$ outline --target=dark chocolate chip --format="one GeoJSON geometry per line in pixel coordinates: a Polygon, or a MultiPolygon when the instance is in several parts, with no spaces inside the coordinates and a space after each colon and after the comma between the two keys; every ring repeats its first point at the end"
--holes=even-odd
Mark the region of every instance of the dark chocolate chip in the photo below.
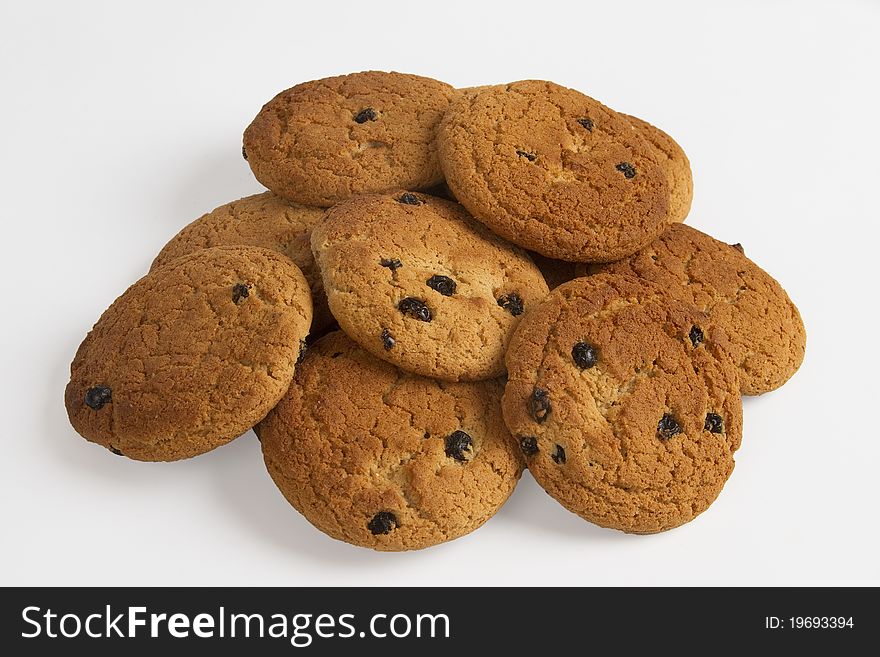
{"type": "Polygon", "coordinates": [[[591,119],[585,117],[577,120],[577,124],[578,123],[590,132],[592,132],[594,125],[591,119]]]}
{"type": "Polygon", "coordinates": [[[236,305],[240,303],[245,298],[249,297],[249,293],[251,286],[250,284],[236,283],[232,289],[232,300],[236,305]]]}
{"type": "Polygon", "coordinates": [[[95,386],[87,390],[84,396],[84,403],[94,410],[99,410],[106,404],[112,401],[112,392],[110,387],[99,385],[101,386],[95,386]]]}
{"type": "Polygon", "coordinates": [[[374,515],[367,525],[367,527],[373,535],[386,534],[390,533],[392,530],[398,526],[398,522],[394,513],[386,511],[381,511],[374,515]]]}
{"type": "Polygon", "coordinates": [[[566,461],[566,456],[564,448],[560,445],[558,443],[555,447],[555,453],[551,454],[551,458],[555,463],[560,464],[564,464],[566,461]]]}
{"type": "Polygon", "coordinates": [[[663,415],[658,424],[657,434],[660,439],[668,439],[678,434],[682,433],[682,429],[673,415],[667,413],[663,415]]]}
{"type": "Polygon", "coordinates": [[[397,199],[399,203],[408,205],[412,205],[417,206],[423,203],[417,196],[412,193],[406,192],[397,199]]]}
{"type": "Polygon", "coordinates": [[[519,441],[522,452],[527,456],[531,456],[537,453],[538,449],[537,438],[529,436],[527,437],[521,437],[519,441]]]}
{"type": "Polygon", "coordinates": [[[529,411],[533,419],[540,424],[546,420],[552,410],[548,391],[535,387],[528,401],[529,411]]]}
{"type": "Polygon", "coordinates": [[[702,330],[694,324],[691,329],[689,333],[689,337],[694,347],[696,347],[704,341],[704,334],[702,330]]]}
{"type": "Polygon", "coordinates": [[[108,449],[115,455],[120,456],[124,456],[123,452],[109,445],[108,449]]]}
{"type": "Polygon", "coordinates": [[[636,176],[636,171],[632,164],[625,162],[617,164],[615,168],[619,171],[623,173],[625,178],[630,179],[636,176]]]}
{"type": "Polygon", "coordinates": [[[362,124],[368,121],[373,121],[377,119],[378,115],[375,110],[371,107],[367,107],[359,112],[354,117],[354,121],[359,124],[362,124]]]}
{"type": "Polygon", "coordinates": [[[498,305],[504,308],[514,316],[521,315],[524,311],[524,303],[520,296],[515,292],[511,292],[511,293],[503,295],[497,299],[498,305]]]}
{"type": "Polygon", "coordinates": [[[729,245],[733,248],[738,251],[742,254],[744,254],[744,249],[741,243],[736,243],[729,245]]]}
{"type": "Polygon", "coordinates": [[[443,295],[448,297],[453,295],[456,290],[456,283],[452,278],[441,275],[434,275],[425,282],[428,286],[443,295]]]}
{"type": "Polygon", "coordinates": [[[389,330],[387,328],[382,330],[380,337],[382,341],[384,349],[389,350],[395,346],[396,342],[392,336],[389,330]]]}
{"type": "Polygon", "coordinates": [[[248,158],[245,146],[243,145],[241,150],[242,156],[246,161],[248,158]]]}
{"type": "Polygon", "coordinates": [[[464,451],[472,451],[472,439],[470,435],[463,431],[457,430],[445,439],[445,452],[447,456],[461,462],[467,461],[464,451]]]}
{"type": "Polygon", "coordinates": [[[573,346],[572,353],[572,357],[575,363],[582,369],[592,368],[598,361],[598,354],[597,349],[588,343],[582,341],[577,343],[573,346]]]}
{"type": "Polygon", "coordinates": [[[302,363],[305,357],[307,349],[307,344],[304,339],[300,339],[299,344],[299,352],[298,357],[296,363],[297,365],[302,363]]]}
{"type": "Polygon", "coordinates": [[[537,155],[521,150],[517,150],[516,152],[519,157],[525,157],[528,161],[533,162],[537,159],[537,155]]]}
{"type": "Polygon", "coordinates": [[[401,300],[398,305],[398,309],[405,315],[424,322],[431,322],[433,317],[430,308],[422,300],[412,297],[408,297],[401,300]]]}
{"type": "Polygon", "coordinates": [[[380,266],[388,268],[393,272],[399,268],[403,266],[400,260],[396,258],[381,258],[380,261],[380,266]]]}
{"type": "Polygon", "coordinates": [[[704,425],[704,430],[708,431],[711,433],[723,433],[723,420],[721,416],[711,412],[707,414],[704,425]]]}

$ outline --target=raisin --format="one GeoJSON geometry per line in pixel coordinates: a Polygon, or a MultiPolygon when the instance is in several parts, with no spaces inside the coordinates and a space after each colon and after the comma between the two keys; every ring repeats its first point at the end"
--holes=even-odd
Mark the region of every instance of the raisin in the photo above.
{"type": "Polygon", "coordinates": [[[741,243],[734,243],[736,244],[731,244],[730,246],[744,255],[744,249],[741,243]]]}
{"type": "Polygon", "coordinates": [[[467,461],[464,451],[472,451],[472,439],[470,435],[463,431],[457,430],[445,439],[445,452],[447,456],[461,462],[467,461]]]}
{"type": "Polygon", "coordinates": [[[428,440],[426,439],[430,439],[431,435],[430,432],[426,431],[425,433],[424,431],[423,439],[428,440]]]}
{"type": "Polygon", "coordinates": [[[418,298],[408,297],[401,300],[398,305],[398,309],[405,315],[423,322],[428,322],[432,321],[432,315],[431,311],[425,303],[418,298]]]}
{"type": "Polygon", "coordinates": [[[560,464],[564,464],[566,461],[566,456],[564,448],[561,445],[557,444],[556,445],[555,453],[551,454],[551,458],[555,463],[560,464]]]}
{"type": "Polygon", "coordinates": [[[434,275],[425,282],[428,286],[443,295],[448,297],[453,295],[456,290],[456,283],[452,278],[441,275],[434,275]]]}
{"type": "Polygon", "coordinates": [[[528,161],[533,162],[537,159],[537,155],[521,150],[517,150],[516,152],[519,157],[525,157],[528,161]]]}
{"type": "Polygon", "coordinates": [[[394,513],[386,511],[382,511],[375,514],[373,518],[368,522],[367,527],[373,535],[386,534],[390,533],[395,528],[398,526],[398,521],[394,513]]]}
{"type": "Polygon", "coordinates": [[[636,170],[631,164],[626,162],[618,163],[615,168],[619,171],[623,173],[625,178],[632,179],[636,174],[636,170]]]}
{"type": "Polygon", "coordinates": [[[397,199],[399,203],[409,205],[417,206],[423,203],[416,195],[406,192],[397,199]]]}
{"type": "Polygon", "coordinates": [[[396,344],[396,340],[392,336],[389,330],[387,328],[382,330],[380,337],[382,341],[384,349],[389,350],[393,348],[396,344]]]}
{"type": "Polygon", "coordinates": [[[403,266],[400,260],[396,258],[381,258],[380,261],[380,266],[388,268],[393,272],[399,268],[403,266]]]}
{"type": "Polygon", "coordinates": [[[251,286],[250,284],[236,283],[232,289],[232,300],[237,306],[241,301],[243,299],[249,297],[249,293],[251,286]]]}
{"type": "Polygon", "coordinates": [[[378,115],[375,110],[371,107],[367,107],[359,112],[354,117],[354,121],[359,124],[362,124],[368,121],[373,121],[377,119],[378,115]]]}
{"type": "Polygon", "coordinates": [[[592,132],[594,125],[591,119],[585,117],[577,120],[577,124],[578,123],[590,132],[592,132]]]}
{"type": "Polygon", "coordinates": [[[497,299],[498,305],[504,308],[514,316],[521,315],[524,311],[524,303],[520,296],[515,292],[511,292],[511,293],[503,295],[497,299]]]}
{"type": "Polygon", "coordinates": [[[245,146],[243,145],[241,150],[242,156],[247,162],[248,158],[245,146]]]}
{"type": "Polygon", "coordinates": [[[340,351],[336,351],[338,352],[334,352],[331,356],[331,358],[335,359],[342,355],[344,353],[340,351]]]}
{"type": "Polygon", "coordinates": [[[300,339],[299,344],[299,352],[298,357],[296,363],[297,365],[302,363],[305,357],[307,349],[307,344],[304,339],[300,339]]]}
{"type": "Polygon", "coordinates": [[[548,391],[535,387],[528,401],[529,410],[532,417],[539,424],[544,423],[552,410],[548,391]]]}
{"type": "Polygon", "coordinates": [[[667,413],[663,415],[658,424],[657,431],[658,437],[665,440],[671,438],[676,435],[682,433],[682,429],[673,415],[667,413]]]}
{"type": "Polygon", "coordinates": [[[596,348],[585,342],[581,341],[576,343],[573,347],[572,352],[572,357],[576,364],[582,369],[592,368],[598,361],[598,353],[596,348]]]}
{"type": "Polygon", "coordinates": [[[522,452],[527,456],[531,456],[537,453],[538,449],[537,438],[529,436],[530,437],[521,437],[519,441],[522,452]]]}
{"type": "Polygon", "coordinates": [[[691,329],[689,333],[689,337],[694,347],[696,347],[704,341],[704,334],[702,330],[694,324],[691,329]]]}
{"type": "Polygon", "coordinates": [[[120,456],[124,456],[123,452],[109,445],[108,449],[115,455],[120,456]]]}
{"type": "Polygon", "coordinates": [[[723,420],[721,416],[711,412],[707,414],[704,425],[704,430],[708,431],[711,433],[723,433],[723,420]]]}
{"type": "Polygon", "coordinates": [[[94,410],[99,410],[106,404],[112,401],[112,393],[111,388],[104,386],[94,386],[86,391],[84,398],[84,403],[94,410]]]}

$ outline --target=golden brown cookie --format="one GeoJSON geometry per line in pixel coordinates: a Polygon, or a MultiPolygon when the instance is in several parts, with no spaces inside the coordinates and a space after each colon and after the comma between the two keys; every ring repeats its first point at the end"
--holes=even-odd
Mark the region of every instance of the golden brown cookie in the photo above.
{"type": "Polygon", "coordinates": [[[243,152],[256,178],[276,194],[304,205],[327,207],[356,194],[378,192],[396,188],[423,189],[440,183],[443,179],[436,152],[435,140],[436,126],[457,92],[450,86],[429,78],[392,72],[367,71],[303,83],[281,93],[266,104],[245,131],[243,152]]]}
{"type": "Polygon", "coordinates": [[[668,211],[668,218],[670,222],[683,222],[690,211],[693,195],[693,182],[689,159],[679,144],[666,133],[660,129],[643,120],[631,115],[624,115],[633,127],[643,136],[653,149],[659,164],[666,174],[669,192],[668,211]]]}
{"type": "Polygon", "coordinates": [[[805,356],[806,333],[799,311],[780,284],[761,268],[745,256],[740,245],[731,246],[689,226],[673,225],[650,245],[626,260],[589,269],[620,274],[634,275],[659,285],[672,295],[693,304],[710,315],[712,322],[725,330],[729,338],[734,362],[739,365],[743,394],[752,395],[762,394],[780,387],[797,371],[805,356]]]}
{"type": "Polygon", "coordinates": [[[288,257],[299,267],[309,284],[313,301],[312,332],[320,332],[331,326],[334,321],[327,305],[320,274],[314,262],[310,246],[311,229],[323,216],[325,209],[299,205],[267,192],[243,198],[221,206],[195,220],[184,228],[164,246],[152,264],[152,270],[180,256],[202,249],[216,246],[235,245],[257,246],[274,250],[288,257]]]}
{"type": "Polygon", "coordinates": [[[656,237],[667,223],[668,183],[651,147],[625,118],[584,94],[549,82],[523,81],[464,94],[446,111],[437,138],[444,175],[453,194],[474,216],[507,240],[549,257],[576,262],[608,262],[630,255],[656,237]]]}
{"type": "Polygon", "coordinates": [[[315,526],[335,539],[378,550],[391,551],[420,549],[459,537],[479,527],[499,509],[514,489],[523,465],[503,422],[500,407],[502,382],[445,383],[405,373],[369,354],[340,332],[329,334],[310,347],[286,396],[259,426],[264,458],[270,475],[289,502],[315,526]]]}
{"type": "Polygon", "coordinates": [[[456,203],[419,193],[397,191],[389,194],[361,196],[334,206],[312,232],[312,248],[322,274],[330,308],[343,330],[369,352],[410,372],[450,381],[494,379],[504,373],[503,355],[510,337],[522,314],[549,292],[539,270],[523,251],[501,240],[456,203]]]}
{"type": "Polygon", "coordinates": [[[726,352],[725,336],[698,309],[665,295],[661,288],[635,278],[603,274],[577,279],[559,287],[525,317],[515,333],[506,356],[509,378],[503,398],[504,417],[538,483],[569,510],[598,525],[635,533],[651,533],[673,528],[694,518],[714,501],[734,468],[733,452],[740,446],[742,427],[741,403],[737,373],[726,352]]]}
{"type": "Polygon", "coordinates": [[[265,248],[228,246],[205,249],[169,262],[135,283],[106,310],[80,346],[71,366],[71,378],[64,394],[71,425],[86,439],[135,460],[167,461],[193,457],[231,441],[262,419],[288,389],[311,318],[311,301],[307,283],[298,268],[287,258],[265,248]]]}

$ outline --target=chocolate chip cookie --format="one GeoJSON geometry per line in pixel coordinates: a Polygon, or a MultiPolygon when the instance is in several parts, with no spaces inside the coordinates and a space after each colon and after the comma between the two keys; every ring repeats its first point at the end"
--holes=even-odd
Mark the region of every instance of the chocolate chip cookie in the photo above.
{"type": "Polygon", "coordinates": [[[736,367],[729,360],[725,335],[694,307],[672,298],[652,283],[625,276],[601,274],[571,281],[558,288],[526,316],[517,328],[506,356],[509,378],[503,397],[504,417],[538,484],[571,511],[596,524],[633,533],[651,533],[673,528],[694,518],[714,501],[734,468],[733,452],[741,445],[742,413],[736,367]]]}
{"type": "Polygon", "coordinates": [[[286,396],[258,427],[267,470],[288,501],[319,529],[336,539],[383,551],[415,550],[454,539],[477,529],[497,511],[513,491],[522,470],[521,461],[501,417],[500,400],[503,385],[498,380],[475,383],[446,383],[408,374],[370,355],[339,331],[321,338],[309,349],[286,396]]]}
{"type": "Polygon", "coordinates": [[[282,92],[266,104],[245,131],[243,152],[256,178],[270,190],[283,197],[304,205],[326,207],[360,193],[378,192],[396,188],[423,189],[440,183],[443,178],[436,153],[435,134],[440,119],[457,92],[450,86],[429,78],[392,72],[369,71],[307,82],[282,92]]]}
{"type": "Polygon", "coordinates": [[[369,352],[410,372],[446,380],[481,380],[497,377],[504,372],[503,355],[512,332],[524,312],[549,292],[539,270],[523,251],[501,240],[473,218],[458,204],[421,193],[398,191],[388,194],[361,196],[342,203],[329,210],[324,218],[312,231],[312,247],[323,276],[329,305],[341,328],[369,352]]]}
{"type": "Polygon", "coordinates": [[[591,271],[604,271],[616,274],[634,275],[660,285],[671,295],[688,302],[710,315],[712,322],[726,331],[734,360],[739,367],[743,395],[757,395],[779,388],[795,373],[803,361],[806,342],[806,332],[798,309],[778,282],[745,255],[740,245],[729,245],[686,225],[673,225],[652,243],[631,257],[616,263],[588,268],[591,271]]]}
{"type": "Polygon", "coordinates": [[[290,384],[312,314],[308,285],[298,268],[287,257],[263,248],[226,246],[201,250],[168,262],[134,284],[106,310],[80,346],[71,366],[71,378],[65,392],[65,402],[71,424],[83,437],[129,458],[146,461],[168,461],[192,457],[223,445],[251,428],[277,403],[290,384]]]}
{"type": "Polygon", "coordinates": [[[683,222],[690,211],[693,195],[693,182],[689,159],[679,144],[669,135],[660,129],[645,121],[634,116],[624,115],[630,124],[642,135],[652,148],[659,164],[666,174],[669,192],[668,211],[669,222],[683,222]]]}
{"type": "Polygon", "coordinates": [[[309,284],[313,301],[312,332],[321,332],[333,324],[334,320],[327,305],[320,274],[314,262],[310,246],[310,236],[312,228],[324,214],[324,209],[298,205],[269,192],[243,198],[221,206],[190,223],[165,245],[153,262],[153,269],[183,255],[214,246],[237,245],[257,246],[274,250],[288,257],[299,267],[309,284]]]}
{"type": "Polygon", "coordinates": [[[576,262],[607,262],[628,256],[655,238],[666,226],[669,194],[667,179],[650,144],[623,117],[591,98],[548,81],[522,81],[463,94],[449,109],[441,122],[437,141],[444,174],[455,197],[478,219],[507,240],[549,257],[576,262]]]}

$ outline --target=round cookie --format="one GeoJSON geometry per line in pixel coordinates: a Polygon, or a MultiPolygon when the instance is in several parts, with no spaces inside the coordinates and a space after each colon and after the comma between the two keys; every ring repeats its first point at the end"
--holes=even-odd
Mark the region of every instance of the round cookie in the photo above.
{"type": "Polygon", "coordinates": [[[693,180],[689,160],[681,146],[662,130],[643,120],[631,115],[623,115],[630,123],[645,139],[653,149],[658,162],[666,174],[669,191],[668,212],[668,221],[673,222],[683,222],[690,211],[693,195],[693,180]]]}
{"type": "Polygon", "coordinates": [[[288,388],[311,320],[311,301],[307,283],[298,268],[286,257],[264,248],[229,246],[201,250],[168,263],[136,282],[105,311],[79,348],[71,366],[71,378],[64,395],[70,423],[80,435],[117,453],[139,461],[170,461],[199,455],[226,443],[250,429],[270,411],[288,388]]]}
{"type": "Polygon", "coordinates": [[[634,130],[624,117],[577,91],[544,81],[522,81],[464,94],[449,109],[441,122],[437,139],[443,172],[454,195],[474,216],[504,238],[548,257],[577,262],[607,262],[630,255],[659,235],[667,221],[668,185],[651,146],[634,130]]]}
{"type": "Polygon", "coordinates": [[[454,539],[477,529],[500,508],[515,488],[523,465],[502,419],[500,405],[503,384],[497,380],[474,383],[445,383],[405,373],[370,355],[341,332],[329,334],[310,347],[286,396],[258,427],[267,469],[286,499],[318,529],[339,540],[383,551],[415,550],[454,539]]]}
{"type": "Polygon", "coordinates": [[[710,315],[712,322],[727,332],[734,362],[739,365],[743,395],[757,395],[779,388],[797,371],[805,356],[806,333],[799,311],[780,284],[756,264],[745,256],[740,245],[727,245],[689,226],[674,224],[647,247],[628,259],[616,263],[590,268],[590,270],[632,275],[660,285],[671,295],[688,302],[710,315]]]}
{"type": "Polygon", "coordinates": [[[152,270],[174,259],[201,249],[217,246],[234,245],[257,246],[274,250],[288,257],[299,267],[309,284],[313,300],[312,332],[319,332],[331,326],[334,320],[328,308],[320,273],[315,265],[310,246],[311,230],[324,214],[324,209],[299,205],[267,192],[243,198],[221,206],[195,220],[184,228],[164,246],[153,262],[152,270]]]}
{"type": "Polygon", "coordinates": [[[330,308],[343,330],[369,352],[410,372],[450,381],[494,379],[504,373],[503,355],[510,337],[522,314],[549,292],[539,270],[523,251],[505,242],[470,217],[459,204],[422,194],[398,191],[391,194],[361,196],[334,206],[312,232],[312,248],[322,274],[330,308]]]}
{"type": "Polygon", "coordinates": [[[504,417],[538,483],[569,510],[598,525],[633,533],[653,533],[682,525],[706,509],[716,498],[734,467],[733,452],[741,445],[742,411],[736,369],[728,359],[724,333],[710,325],[706,316],[689,305],[666,296],[660,288],[638,279],[604,274],[577,279],[556,289],[520,323],[506,356],[509,376],[503,399],[504,417]]]}
{"type": "Polygon", "coordinates": [[[282,92],[266,104],[245,131],[243,152],[256,178],[276,194],[304,205],[327,207],[356,194],[378,192],[396,188],[423,189],[440,183],[443,178],[436,153],[435,134],[440,119],[457,92],[449,85],[429,78],[392,72],[369,71],[307,82],[282,92]]]}

